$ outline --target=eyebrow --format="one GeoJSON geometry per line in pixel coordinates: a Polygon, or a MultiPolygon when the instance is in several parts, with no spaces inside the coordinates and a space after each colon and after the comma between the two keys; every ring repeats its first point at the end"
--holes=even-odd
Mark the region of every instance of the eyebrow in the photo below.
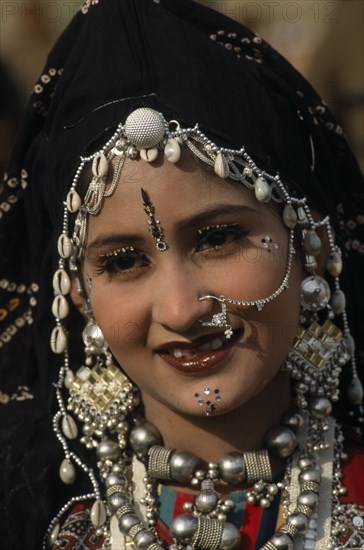
{"type": "Polygon", "coordinates": [[[245,205],[229,204],[223,204],[216,207],[207,208],[207,209],[200,213],[192,215],[176,223],[177,230],[183,230],[190,227],[194,227],[202,225],[211,221],[211,219],[216,218],[220,216],[233,215],[239,215],[244,214],[253,215],[251,214],[262,216],[262,214],[260,211],[253,208],[245,205]]]}
{"type": "MultiPolygon", "coordinates": [[[[245,205],[222,204],[217,207],[212,207],[208,208],[202,212],[192,215],[176,223],[176,228],[178,231],[182,231],[188,228],[198,227],[207,223],[211,222],[211,220],[220,216],[243,214],[252,215],[252,214],[262,216],[260,211],[245,205]]],[[[122,243],[126,245],[139,244],[143,243],[145,240],[145,236],[139,234],[121,233],[114,233],[109,235],[101,236],[90,243],[85,249],[88,250],[110,245],[116,245],[122,243]]]]}

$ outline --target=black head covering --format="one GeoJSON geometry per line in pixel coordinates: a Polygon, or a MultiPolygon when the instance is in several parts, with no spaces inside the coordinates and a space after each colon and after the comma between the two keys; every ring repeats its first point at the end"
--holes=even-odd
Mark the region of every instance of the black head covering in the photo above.
{"type": "MultiPolygon", "coordinates": [[[[147,105],[163,112],[167,119],[176,118],[184,127],[199,123],[201,130],[219,144],[239,148],[244,145],[257,164],[273,173],[278,171],[293,193],[308,196],[311,205],[333,217],[339,242],[347,255],[344,273],[352,282],[343,287],[348,295],[350,319],[354,335],[362,345],[363,322],[361,313],[364,303],[361,285],[363,270],[363,182],[357,165],[336,122],[312,88],[293,67],[259,37],[234,21],[188,0],[88,0],[55,45],[32,95],[4,185],[0,208],[2,225],[0,248],[3,278],[0,282],[0,305],[6,312],[1,321],[0,340],[2,344],[1,385],[2,398],[0,457],[2,468],[0,516],[2,547],[15,549],[37,548],[52,516],[66,500],[66,490],[57,477],[62,450],[51,431],[51,418],[54,402],[52,387],[62,360],[51,352],[48,343],[54,322],[49,308],[53,297],[51,280],[56,264],[56,240],[60,232],[64,201],[81,154],[95,152],[107,134],[135,108],[147,105]],[[315,170],[311,172],[312,156],[309,135],[313,141],[315,153],[315,170]]],[[[82,331],[82,320],[75,310],[70,314],[72,368],[79,367],[81,349],[72,337],[82,331]]],[[[79,494],[82,483],[81,479],[68,493],[79,494]]]]}

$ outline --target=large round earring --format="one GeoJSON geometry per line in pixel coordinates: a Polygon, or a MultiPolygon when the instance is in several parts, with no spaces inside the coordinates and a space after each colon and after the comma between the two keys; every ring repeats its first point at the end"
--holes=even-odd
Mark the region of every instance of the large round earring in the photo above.
{"type": "Polygon", "coordinates": [[[202,326],[209,327],[213,327],[224,328],[224,334],[227,339],[231,338],[233,334],[232,326],[228,323],[227,316],[227,308],[224,299],[211,295],[205,295],[207,296],[200,297],[199,300],[202,301],[206,299],[213,299],[218,301],[221,305],[221,309],[222,309],[220,313],[213,314],[211,321],[200,321],[202,326]]]}

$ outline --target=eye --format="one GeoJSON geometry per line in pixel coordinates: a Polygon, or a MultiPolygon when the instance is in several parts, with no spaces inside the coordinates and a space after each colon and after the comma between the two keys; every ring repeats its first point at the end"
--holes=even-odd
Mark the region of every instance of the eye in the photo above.
{"type": "Polygon", "coordinates": [[[215,250],[220,248],[229,243],[236,241],[246,234],[237,224],[219,224],[217,225],[209,226],[199,229],[199,238],[196,247],[196,251],[215,250]]]}
{"type": "Polygon", "coordinates": [[[97,272],[100,274],[106,272],[110,274],[128,274],[137,273],[139,269],[148,266],[150,262],[147,256],[142,252],[131,247],[124,247],[99,256],[100,264],[97,272]]]}

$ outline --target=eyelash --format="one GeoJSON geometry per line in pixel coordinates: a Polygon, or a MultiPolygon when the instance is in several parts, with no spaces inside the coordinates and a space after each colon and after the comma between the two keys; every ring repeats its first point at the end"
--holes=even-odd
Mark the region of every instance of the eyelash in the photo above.
{"type": "Polygon", "coordinates": [[[129,273],[134,272],[140,268],[147,266],[150,263],[146,255],[140,251],[136,250],[133,246],[126,246],[105,254],[98,255],[101,261],[101,263],[96,271],[98,275],[106,272],[112,275],[119,273],[129,273]],[[124,266],[120,266],[120,262],[129,260],[128,259],[133,261],[134,263],[139,259],[142,264],[138,266],[132,265],[128,267],[124,266]]]}
{"type": "Polygon", "coordinates": [[[212,225],[199,229],[198,232],[200,238],[196,248],[197,251],[202,251],[202,247],[205,245],[210,245],[204,250],[208,251],[212,250],[219,250],[224,246],[232,242],[236,241],[247,233],[239,227],[237,223],[231,224],[222,224],[212,225]],[[222,237],[224,238],[224,242],[216,244],[208,243],[209,239],[215,237],[222,237]],[[228,241],[228,237],[232,237],[228,241]]]}
{"type": "MultiPolygon", "coordinates": [[[[98,275],[106,272],[111,276],[117,274],[124,275],[133,274],[137,275],[139,270],[144,268],[150,265],[150,260],[146,254],[132,246],[125,246],[104,254],[99,255],[100,264],[95,271],[98,275]],[[133,264],[128,266],[123,265],[128,259],[133,264]]],[[[240,228],[236,222],[231,224],[219,224],[206,226],[198,230],[198,238],[195,247],[195,252],[207,253],[211,253],[222,248],[230,243],[238,240],[247,233],[240,228]],[[221,236],[224,241],[216,244],[216,238],[221,240],[221,236]],[[211,241],[215,238],[215,243],[211,241]]]]}

